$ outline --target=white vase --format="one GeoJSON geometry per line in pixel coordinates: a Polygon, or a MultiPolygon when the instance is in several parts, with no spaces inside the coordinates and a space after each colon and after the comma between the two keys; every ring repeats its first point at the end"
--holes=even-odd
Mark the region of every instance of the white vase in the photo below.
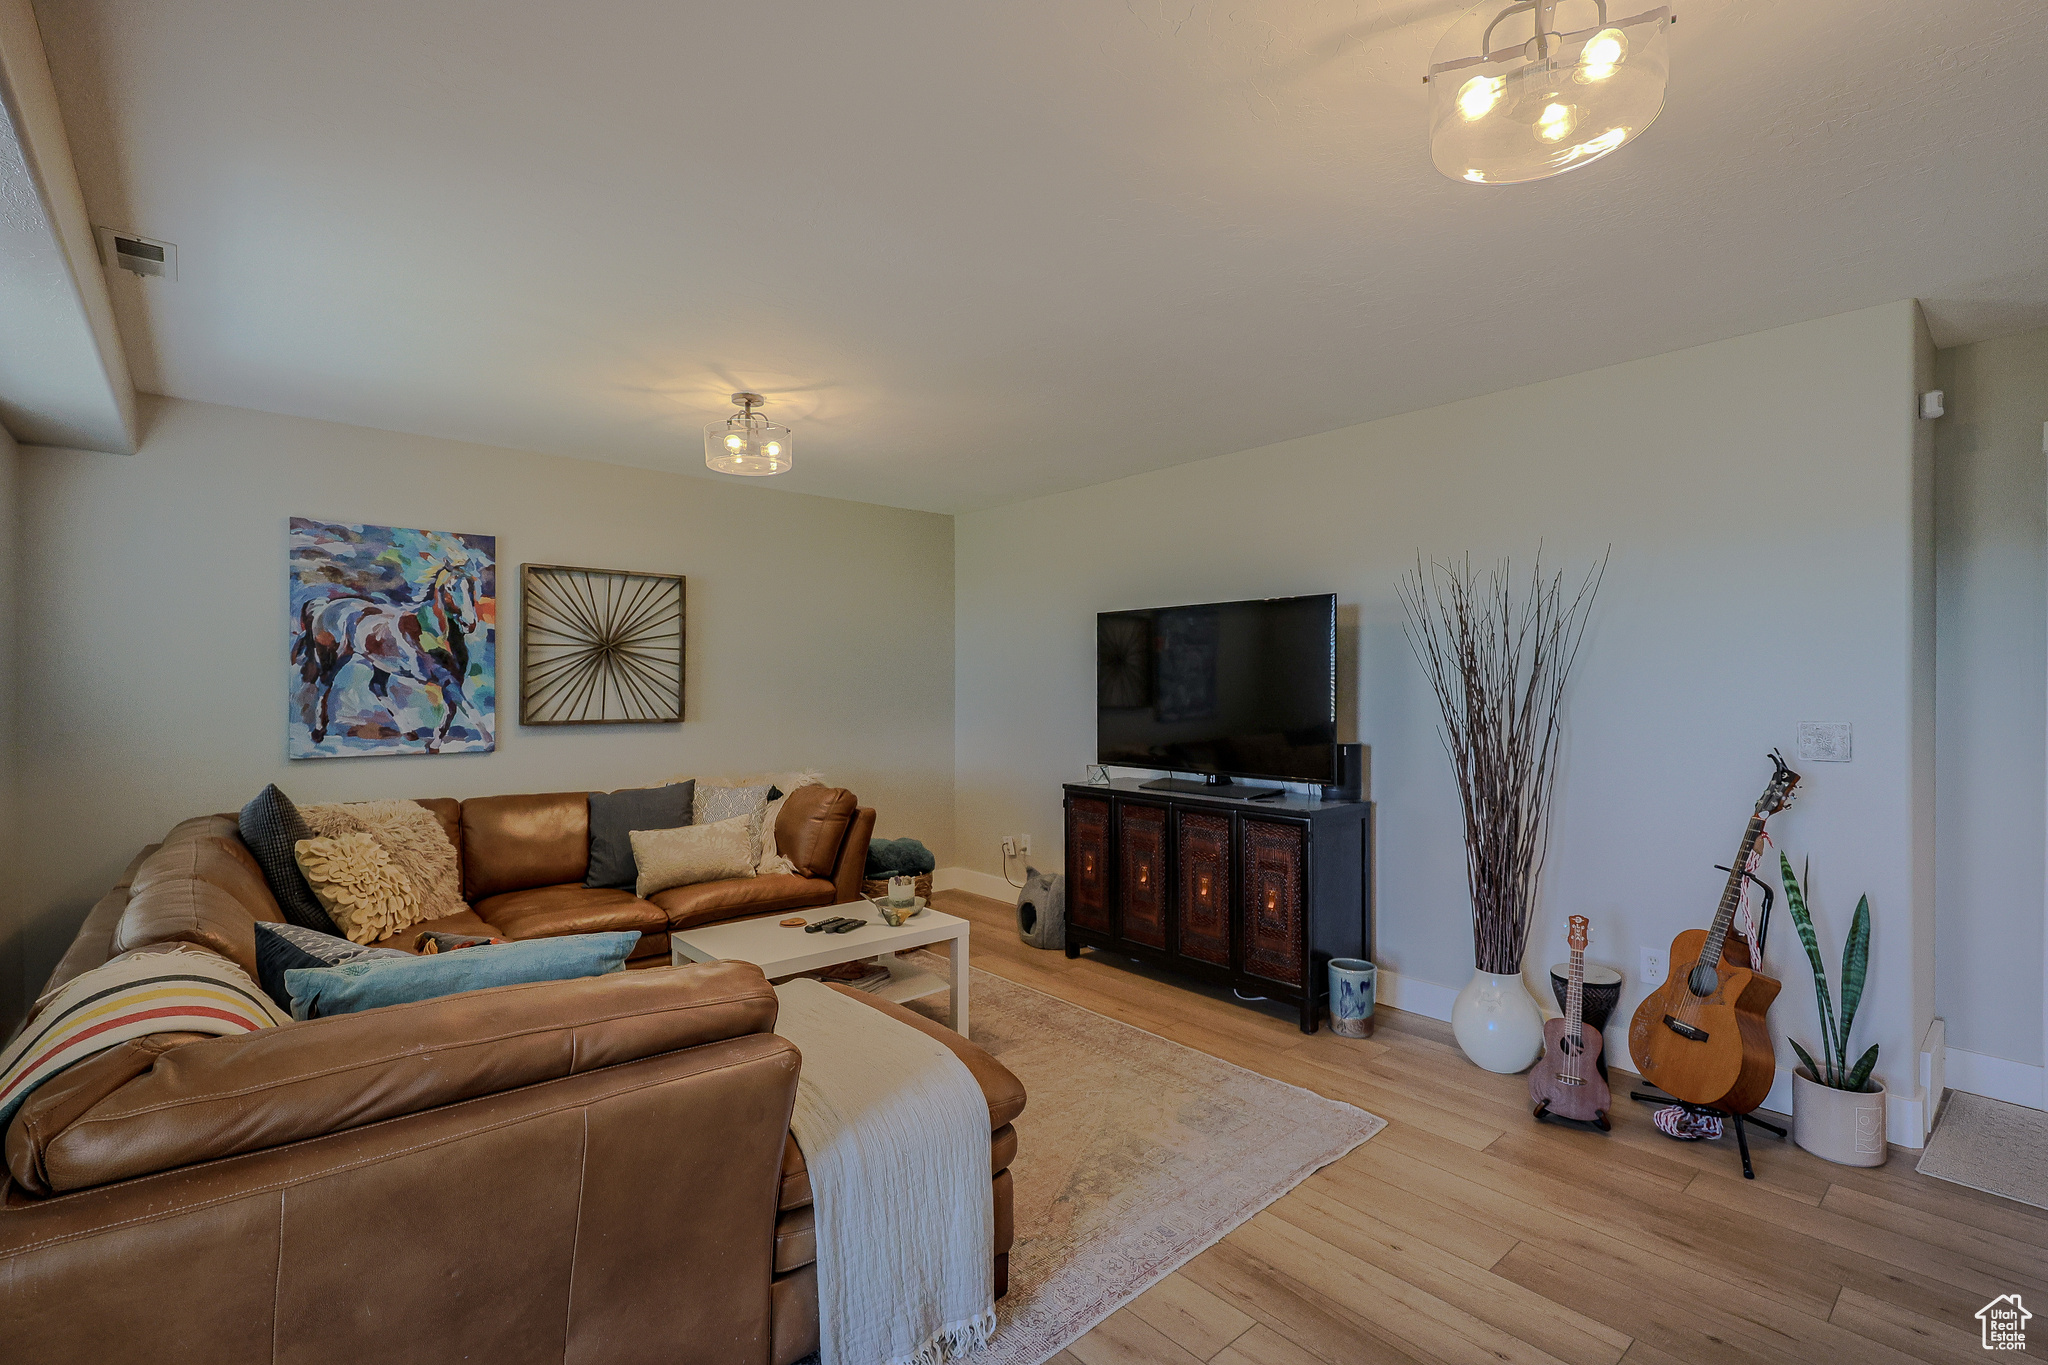
{"type": "Polygon", "coordinates": [[[1816,1083],[1803,1066],[1793,1070],[1793,1139],[1799,1146],[1824,1159],[1849,1166],[1883,1166],[1887,1157],[1886,1092],[1881,1084],[1869,1092],[1842,1091],[1816,1083]]]}
{"type": "Polygon", "coordinates": [[[1543,1043],[1543,1014],[1526,989],[1519,973],[1501,974],[1478,971],[1457,996],[1450,1016],[1456,1041],[1471,1061],[1489,1071],[1511,1075],[1528,1069],[1541,1055],[1543,1043]]]}

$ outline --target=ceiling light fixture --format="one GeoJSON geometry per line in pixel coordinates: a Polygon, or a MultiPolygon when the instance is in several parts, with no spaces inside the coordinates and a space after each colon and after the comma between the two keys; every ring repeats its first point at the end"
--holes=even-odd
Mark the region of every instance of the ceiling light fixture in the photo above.
{"type": "Polygon", "coordinates": [[[760,394],[747,392],[731,394],[731,402],[740,405],[743,411],[705,428],[705,461],[708,468],[719,472],[747,476],[768,476],[785,472],[793,467],[793,435],[790,428],[770,421],[755,410],[766,402],[760,394]]]}
{"type": "Polygon", "coordinates": [[[1475,184],[1512,184],[1547,178],[1595,161],[1639,136],[1661,113],[1669,71],[1665,29],[1676,20],[1667,4],[1629,18],[1610,20],[1606,0],[1520,0],[1503,8],[1490,0],[1467,11],[1438,44],[1429,70],[1431,149],[1436,168],[1452,179],[1475,184]],[[1502,33],[1503,21],[1526,14],[1533,32],[1525,42],[1510,42],[1520,23],[1502,33]],[[1559,8],[1575,21],[1592,23],[1572,30],[1559,29],[1559,8]]]}

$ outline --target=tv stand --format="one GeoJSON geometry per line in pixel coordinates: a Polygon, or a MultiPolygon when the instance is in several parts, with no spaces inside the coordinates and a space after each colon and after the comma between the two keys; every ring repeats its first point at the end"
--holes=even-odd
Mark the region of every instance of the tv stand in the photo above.
{"type": "Polygon", "coordinates": [[[1270,800],[1285,795],[1285,788],[1240,786],[1227,777],[1203,781],[1168,778],[1156,779],[1139,784],[1143,790],[1220,797],[1239,800],[1270,800]]]}
{"type": "Polygon", "coordinates": [[[1280,799],[1251,804],[1237,797],[1233,786],[1181,783],[1192,792],[1121,779],[1105,785],[1072,784],[1065,786],[1066,955],[1072,959],[1087,947],[1134,958],[1222,987],[1283,1003],[1297,1013],[1303,1033],[1316,1032],[1331,957],[1371,958],[1372,810],[1369,802],[1328,802],[1283,792],[1280,799]]]}

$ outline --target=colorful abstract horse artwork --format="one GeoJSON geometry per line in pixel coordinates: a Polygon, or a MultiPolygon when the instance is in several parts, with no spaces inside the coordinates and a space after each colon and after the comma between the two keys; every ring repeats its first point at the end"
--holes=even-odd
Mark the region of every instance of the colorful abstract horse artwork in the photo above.
{"type": "Polygon", "coordinates": [[[495,537],[292,519],[292,571],[290,755],[296,757],[487,751],[495,747],[495,537]]]}

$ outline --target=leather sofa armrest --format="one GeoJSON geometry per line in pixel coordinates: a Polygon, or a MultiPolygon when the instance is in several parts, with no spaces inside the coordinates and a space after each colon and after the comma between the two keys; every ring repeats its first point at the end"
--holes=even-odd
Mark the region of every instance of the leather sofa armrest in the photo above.
{"type": "Polygon", "coordinates": [[[858,807],[850,824],[835,867],[834,880],[837,903],[844,904],[861,899],[861,885],[876,815],[874,808],[858,807]]]}
{"type": "Polygon", "coordinates": [[[752,964],[730,962],[489,989],[174,1046],[123,1046],[45,1085],[25,1104],[6,1134],[6,1161],[18,1185],[32,1194],[56,1193],[264,1149],[720,1040],[773,1031],[777,1005],[773,990],[752,964]]]}

